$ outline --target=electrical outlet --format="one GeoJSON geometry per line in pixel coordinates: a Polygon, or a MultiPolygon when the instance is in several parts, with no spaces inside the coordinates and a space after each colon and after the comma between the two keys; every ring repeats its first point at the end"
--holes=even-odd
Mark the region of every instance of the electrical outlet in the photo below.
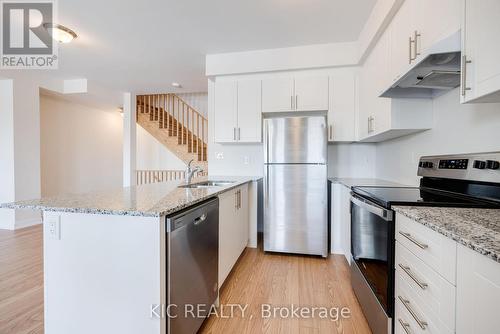
{"type": "Polygon", "coordinates": [[[60,221],[59,217],[52,217],[46,222],[47,236],[51,239],[60,240],[60,221]]]}
{"type": "Polygon", "coordinates": [[[219,160],[223,160],[224,158],[224,153],[222,152],[216,152],[216,159],[219,160]]]}
{"type": "Polygon", "coordinates": [[[249,165],[250,164],[250,160],[249,156],[244,156],[244,163],[245,165],[249,165]]]}

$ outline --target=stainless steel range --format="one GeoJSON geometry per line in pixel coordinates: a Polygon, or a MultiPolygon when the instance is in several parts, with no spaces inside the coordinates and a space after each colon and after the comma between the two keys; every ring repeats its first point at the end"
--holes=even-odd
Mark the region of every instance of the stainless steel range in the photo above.
{"type": "Polygon", "coordinates": [[[391,209],[392,205],[500,208],[500,152],[457,155],[427,156],[421,158],[418,167],[418,175],[422,176],[419,187],[353,187],[351,201],[351,278],[353,288],[371,328],[374,333],[391,333],[393,328],[394,300],[394,276],[395,214],[391,209]]]}

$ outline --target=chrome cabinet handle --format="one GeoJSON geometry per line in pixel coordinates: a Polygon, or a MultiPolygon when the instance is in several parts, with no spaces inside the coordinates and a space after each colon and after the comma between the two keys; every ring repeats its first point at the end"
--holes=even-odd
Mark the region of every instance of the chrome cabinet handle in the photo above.
{"type": "Polygon", "coordinates": [[[415,320],[422,330],[425,330],[428,324],[426,321],[420,319],[420,318],[416,313],[411,307],[410,305],[410,301],[400,296],[398,296],[399,300],[402,302],[405,307],[415,320]]]}
{"type": "Polygon", "coordinates": [[[238,207],[238,195],[237,197],[238,192],[237,191],[233,194],[235,194],[235,208],[237,211],[238,207]]]}
{"type": "Polygon", "coordinates": [[[299,109],[298,108],[298,95],[295,95],[295,110],[299,109]]]}
{"type": "Polygon", "coordinates": [[[373,126],[374,117],[373,116],[369,116],[368,119],[368,133],[370,133],[374,131],[373,126]]]}
{"type": "Polygon", "coordinates": [[[399,266],[415,283],[423,290],[425,290],[428,286],[428,284],[419,280],[413,272],[412,272],[410,267],[408,266],[404,266],[403,264],[399,264],[399,266]]]}
{"type": "Polygon", "coordinates": [[[204,214],[203,215],[199,217],[194,220],[194,224],[195,226],[200,224],[201,223],[206,220],[207,216],[208,215],[204,214]]]}
{"type": "Polygon", "coordinates": [[[411,325],[405,322],[400,318],[399,317],[398,321],[402,327],[406,334],[411,334],[410,326],[411,325]]]}
{"type": "Polygon", "coordinates": [[[238,127],[238,140],[241,140],[241,128],[238,127]]]}
{"type": "Polygon", "coordinates": [[[420,248],[423,249],[427,249],[428,247],[428,245],[426,244],[424,244],[415,239],[410,233],[399,231],[399,235],[400,234],[416,245],[420,248]]]}
{"type": "Polygon", "coordinates": [[[415,60],[420,54],[420,52],[418,52],[418,38],[422,36],[421,35],[416,29],[414,32],[414,55],[413,60],[415,60]]]}
{"type": "Polygon", "coordinates": [[[233,140],[236,141],[236,129],[234,126],[233,131],[233,140]]]}
{"type": "Polygon", "coordinates": [[[294,99],[292,94],[291,97],[290,104],[291,110],[294,110],[294,103],[293,105],[294,99]]]}
{"type": "Polygon", "coordinates": [[[471,90],[471,88],[466,86],[467,85],[466,78],[466,74],[467,68],[466,64],[472,63],[471,62],[471,60],[467,60],[467,56],[466,55],[462,55],[462,59],[461,66],[462,66],[461,71],[462,80],[461,91],[462,96],[464,96],[466,95],[466,91],[471,90]]]}
{"type": "Polygon", "coordinates": [[[333,125],[330,125],[329,127],[330,133],[330,135],[329,133],[330,140],[333,140],[333,125]]]}
{"type": "Polygon", "coordinates": [[[410,35],[408,43],[408,52],[409,50],[408,58],[408,62],[410,65],[413,59],[412,56],[412,45],[413,41],[410,35]]]}

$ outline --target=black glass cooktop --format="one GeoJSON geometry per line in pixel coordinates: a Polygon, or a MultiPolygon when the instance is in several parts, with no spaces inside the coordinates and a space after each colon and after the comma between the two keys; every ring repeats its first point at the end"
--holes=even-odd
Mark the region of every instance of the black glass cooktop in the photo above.
{"type": "Polygon", "coordinates": [[[468,196],[427,188],[411,187],[353,187],[353,192],[388,209],[393,205],[426,206],[468,207],[478,207],[483,208],[498,207],[498,204],[468,196]]]}

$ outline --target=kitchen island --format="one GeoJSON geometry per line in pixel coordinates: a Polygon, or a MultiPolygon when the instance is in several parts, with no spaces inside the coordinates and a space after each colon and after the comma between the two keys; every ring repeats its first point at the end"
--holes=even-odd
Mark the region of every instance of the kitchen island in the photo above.
{"type": "MultiPolygon", "coordinates": [[[[166,305],[166,231],[165,217],[209,199],[223,195],[249,183],[251,189],[248,197],[250,229],[256,229],[256,189],[253,185],[258,178],[250,177],[209,177],[210,180],[232,181],[226,185],[198,188],[180,188],[182,182],[177,181],[124,188],[113,191],[79,195],[70,195],[4,204],[0,207],[10,209],[30,209],[43,211],[44,236],[44,316],[45,333],[165,333],[166,320],[160,312],[152,312],[153,305],[166,305]]],[[[206,178],[197,178],[195,183],[206,181],[206,178]]]]}

